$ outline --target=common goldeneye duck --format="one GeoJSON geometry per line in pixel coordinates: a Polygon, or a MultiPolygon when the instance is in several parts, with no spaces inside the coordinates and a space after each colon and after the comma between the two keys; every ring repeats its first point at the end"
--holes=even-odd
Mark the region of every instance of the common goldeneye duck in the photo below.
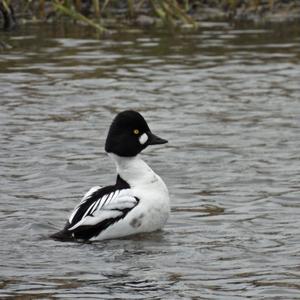
{"type": "Polygon", "coordinates": [[[170,212],[169,196],[167,187],[161,178],[140,158],[139,153],[148,146],[167,143],[167,140],[161,138],[153,134],[142,115],[137,112],[128,110],[120,113],[116,116],[111,125],[108,134],[105,145],[105,150],[115,163],[117,171],[117,179],[115,185],[107,186],[102,188],[99,186],[92,187],[83,197],[81,201],[75,208],[71,214],[63,230],[56,233],[51,236],[52,238],[63,241],[70,240],[99,240],[116,238],[139,233],[155,231],[162,228],[168,219],[170,212]]]}

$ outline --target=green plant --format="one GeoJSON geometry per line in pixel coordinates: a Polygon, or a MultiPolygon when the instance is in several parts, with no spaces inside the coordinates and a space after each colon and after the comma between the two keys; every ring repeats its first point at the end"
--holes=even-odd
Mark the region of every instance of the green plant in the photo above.
{"type": "MultiPolygon", "coordinates": [[[[104,12],[118,3],[116,0],[92,0],[89,7],[93,13],[87,16],[82,13],[82,8],[84,3],[83,0],[25,0],[21,2],[23,6],[23,11],[33,11],[37,12],[34,17],[41,19],[46,19],[47,15],[46,10],[46,3],[51,4],[52,8],[57,14],[57,16],[63,15],[67,16],[73,20],[78,21],[96,29],[98,32],[102,33],[108,30],[101,24],[105,23],[103,18],[104,12]],[[100,3],[102,4],[100,8],[100,3]]],[[[173,29],[178,23],[178,21],[191,27],[196,28],[198,24],[187,14],[190,4],[190,0],[184,0],[180,6],[179,0],[126,0],[127,7],[127,15],[132,18],[133,18],[142,6],[148,6],[156,16],[162,20],[164,24],[173,29]]],[[[5,10],[9,11],[10,0],[0,0],[0,4],[3,4],[5,10]]],[[[110,12],[114,12],[113,8],[110,12]]],[[[148,13],[152,13],[150,9],[148,13]]],[[[126,1],[124,0],[118,0],[119,1],[126,1]]]]}
{"type": "Polygon", "coordinates": [[[74,6],[72,5],[66,6],[68,5],[61,4],[59,0],[53,0],[53,5],[56,10],[61,13],[67,15],[73,19],[79,21],[81,21],[92,27],[101,33],[105,32],[107,29],[102,26],[98,23],[86,17],[76,10],[74,6]]]}

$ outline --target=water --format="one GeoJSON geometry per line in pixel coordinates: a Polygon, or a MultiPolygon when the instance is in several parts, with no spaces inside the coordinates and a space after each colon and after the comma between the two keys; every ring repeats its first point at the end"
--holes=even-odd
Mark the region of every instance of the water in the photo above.
{"type": "Polygon", "coordinates": [[[181,33],[174,37],[166,33],[134,31],[117,34],[99,40],[85,30],[35,26],[1,37],[13,47],[0,53],[1,213],[0,298],[23,299],[275,299],[300,299],[300,154],[300,73],[299,30],[293,27],[253,28],[235,27],[225,23],[204,23],[198,33],[181,33]],[[47,236],[61,228],[73,207],[91,186],[111,184],[114,180],[114,166],[103,150],[107,129],[115,114],[125,109],[136,109],[145,116],[154,132],[169,140],[169,144],[147,149],[142,156],[166,182],[170,190],[173,214],[163,231],[142,236],[92,243],[62,243],[50,240],[47,236]]]}

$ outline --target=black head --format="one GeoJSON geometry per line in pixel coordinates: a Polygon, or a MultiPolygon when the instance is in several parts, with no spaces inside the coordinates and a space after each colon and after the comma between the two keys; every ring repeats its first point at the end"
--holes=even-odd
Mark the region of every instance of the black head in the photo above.
{"type": "Polygon", "coordinates": [[[109,153],[113,153],[121,156],[130,157],[135,156],[148,146],[150,145],[161,144],[167,143],[167,140],[162,139],[152,133],[148,125],[142,115],[135,111],[127,110],[129,111],[124,111],[118,114],[113,121],[110,127],[106,141],[105,147],[105,151],[109,153]]]}

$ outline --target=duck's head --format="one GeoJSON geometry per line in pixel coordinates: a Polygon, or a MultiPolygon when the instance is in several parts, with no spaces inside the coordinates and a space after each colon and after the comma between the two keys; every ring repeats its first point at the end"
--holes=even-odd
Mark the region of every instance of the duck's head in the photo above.
{"type": "Polygon", "coordinates": [[[105,147],[105,151],[109,153],[113,153],[119,156],[128,157],[135,156],[148,146],[151,145],[162,144],[167,143],[167,140],[161,138],[153,134],[150,129],[147,123],[141,114],[135,111],[128,110],[120,113],[116,116],[111,125],[108,134],[106,141],[105,147]]]}

